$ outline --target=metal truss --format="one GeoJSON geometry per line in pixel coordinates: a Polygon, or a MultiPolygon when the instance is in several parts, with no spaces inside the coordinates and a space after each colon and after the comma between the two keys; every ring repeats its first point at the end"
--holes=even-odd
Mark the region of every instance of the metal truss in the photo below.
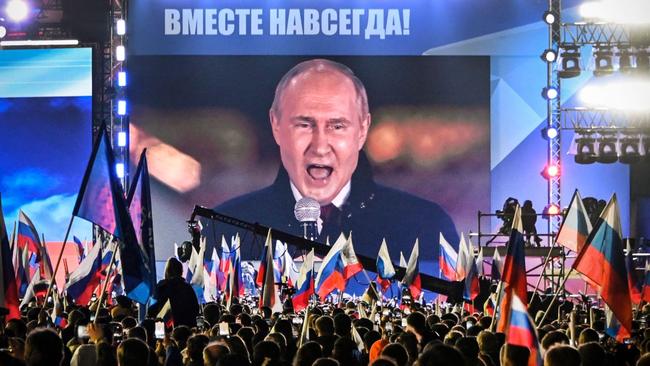
{"type": "Polygon", "coordinates": [[[615,133],[619,132],[630,133],[646,133],[650,132],[650,114],[646,113],[637,113],[616,109],[575,107],[577,108],[565,108],[561,109],[562,121],[562,129],[569,130],[580,130],[590,132],[606,132],[615,133]]]}
{"type": "Polygon", "coordinates": [[[604,23],[593,23],[578,22],[574,23],[562,23],[562,46],[604,45],[625,45],[629,46],[635,43],[635,36],[642,36],[642,31],[638,33],[639,29],[626,24],[604,23]]]}
{"type": "MultiPolygon", "coordinates": [[[[558,74],[558,68],[559,66],[557,62],[549,62],[547,65],[547,84],[558,91],[558,96],[547,101],[547,128],[559,131],[561,127],[561,83],[558,74]]],[[[561,0],[549,0],[549,11],[558,14],[558,20],[549,26],[549,48],[558,52],[560,47],[561,37],[560,17],[561,9],[561,0]]],[[[558,133],[557,137],[548,139],[548,154],[547,161],[549,165],[561,167],[561,134],[558,133]]],[[[548,179],[548,204],[561,207],[561,174],[548,179]]],[[[549,233],[557,233],[561,224],[561,216],[553,216],[549,219],[548,230],[549,233]]]]}

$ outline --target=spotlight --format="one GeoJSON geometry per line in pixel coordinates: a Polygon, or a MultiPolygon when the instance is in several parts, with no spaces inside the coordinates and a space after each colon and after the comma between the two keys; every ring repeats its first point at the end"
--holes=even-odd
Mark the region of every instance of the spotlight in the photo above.
{"type": "Polygon", "coordinates": [[[545,11],[543,14],[543,18],[544,22],[550,25],[556,22],[558,18],[556,13],[551,11],[545,11]]]}
{"type": "Polygon", "coordinates": [[[646,73],[646,74],[650,72],[650,58],[647,49],[639,49],[636,54],[636,66],[635,71],[639,73],[646,73]]]}
{"type": "Polygon", "coordinates": [[[561,215],[561,210],[559,206],[555,204],[548,204],[544,209],[543,213],[543,217],[548,219],[551,216],[561,215]]]}
{"type": "Polygon", "coordinates": [[[560,170],[559,166],[552,164],[548,165],[543,169],[542,174],[546,179],[548,179],[556,177],[560,175],[560,170]]]}
{"type": "Polygon", "coordinates": [[[29,8],[26,2],[22,0],[10,0],[7,4],[5,10],[8,17],[11,20],[18,22],[25,20],[27,17],[29,12],[29,8]]]}
{"type": "Polygon", "coordinates": [[[577,146],[577,152],[575,156],[574,161],[578,164],[591,164],[596,161],[595,144],[595,140],[590,134],[586,133],[582,133],[575,139],[577,146]]]}
{"type": "Polygon", "coordinates": [[[119,132],[118,135],[118,146],[121,147],[125,147],[127,139],[126,132],[119,132]]]}
{"type": "Polygon", "coordinates": [[[620,45],[617,55],[619,58],[619,70],[624,73],[628,73],[632,71],[633,70],[632,63],[632,56],[630,52],[629,47],[621,46],[620,45]]]}
{"type": "Polygon", "coordinates": [[[116,22],[116,33],[121,36],[125,35],[126,31],[126,23],[124,19],[118,19],[116,22]]]}
{"type": "Polygon", "coordinates": [[[117,163],[115,167],[117,176],[119,178],[123,178],[125,173],[125,168],[123,163],[117,163]]]}
{"type": "Polygon", "coordinates": [[[563,52],[561,56],[562,60],[561,62],[562,68],[558,73],[559,78],[571,78],[579,76],[581,71],[580,66],[580,49],[576,46],[565,46],[563,52]]]}
{"type": "Polygon", "coordinates": [[[551,49],[546,49],[542,54],[541,56],[540,56],[543,61],[548,62],[555,62],[557,58],[557,52],[551,49]]]}
{"type": "Polygon", "coordinates": [[[548,139],[552,139],[556,138],[559,134],[559,132],[556,128],[552,127],[546,127],[542,129],[542,133],[543,137],[548,139]]]}
{"type": "Polygon", "coordinates": [[[126,113],[126,101],[124,100],[119,100],[117,104],[117,114],[121,116],[125,115],[126,113]]]}
{"type": "Polygon", "coordinates": [[[598,156],[596,160],[601,163],[608,164],[616,162],[618,158],[616,146],[617,140],[614,133],[608,132],[601,132],[601,136],[599,140],[599,149],[598,156]]]}
{"type": "Polygon", "coordinates": [[[118,47],[117,45],[115,52],[117,61],[124,61],[126,57],[125,54],[125,48],[123,45],[119,45],[118,47]]]}
{"type": "Polygon", "coordinates": [[[552,100],[558,97],[559,94],[557,89],[553,87],[545,87],[542,91],[542,96],[546,99],[548,100],[552,100]]]}
{"type": "Polygon", "coordinates": [[[613,54],[611,50],[611,46],[599,46],[594,54],[595,60],[595,65],[594,76],[603,76],[612,74],[614,71],[613,64],[612,60],[613,54]]]}
{"type": "Polygon", "coordinates": [[[124,87],[127,85],[126,76],[126,72],[120,71],[117,76],[118,76],[118,86],[120,87],[124,87]]]}
{"type": "Polygon", "coordinates": [[[619,157],[619,162],[626,164],[633,164],[639,162],[641,158],[640,149],[639,147],[641,140],[639,136],[626,136],[620,139],[620,149],[621,153],[619,157]]]}

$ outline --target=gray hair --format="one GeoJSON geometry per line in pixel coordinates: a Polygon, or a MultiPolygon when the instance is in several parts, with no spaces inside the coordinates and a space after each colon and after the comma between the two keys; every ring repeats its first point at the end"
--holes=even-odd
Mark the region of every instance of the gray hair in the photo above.
{"type": "Polygon", "coordinates": [[[300,75],[311,71],[320,72],[337,72],[351,80],[355,88],[357,95],[357,100],[361,108],[361,118],[364,118],[369,112],[368,100],[366,90],[364,85],[351,69],[343,64],[333,61],[325,59],[313,59],[299,63],[289,70],[281,79],[276,87],[274,99],[271,108],[271,112],[278,117],[280,110],[280,102],[287,86],[294,78],[300,75]]]}

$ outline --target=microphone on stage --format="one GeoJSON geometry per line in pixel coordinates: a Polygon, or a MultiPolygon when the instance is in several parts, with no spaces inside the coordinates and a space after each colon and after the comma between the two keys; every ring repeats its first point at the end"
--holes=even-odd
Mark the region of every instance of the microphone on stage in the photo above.
{"type": "Polygon", "coordinates": [[[297,201],[294,207],[294,214],[296,219],[300,222],[303,229],[303,238],[314,241],[318,236],[317,225],[317,220],[320,216],[321,208],[319,203],[315,199],[308,197],[304,197],[297,201]]]}

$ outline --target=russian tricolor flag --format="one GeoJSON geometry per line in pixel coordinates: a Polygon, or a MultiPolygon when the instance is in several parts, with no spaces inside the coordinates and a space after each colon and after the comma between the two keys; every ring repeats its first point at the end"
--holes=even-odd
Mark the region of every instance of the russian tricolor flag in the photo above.
{"type": "Polygon", "coordinates": [[[309,299],[314,293],[314,250],[312,249],[304,260],[295,286],[296,292],[292,298],[293,307],[295,312],[299,312],[307,307],[309,303],[309,299]]]}
{"type": "Polygon", "coordinates": [[[219,264],[219,272],[217,276],[217,281],[219,285],[219,290],[223,292],[226,289],[232,262],[232,253],[223,235],[222,234],[221,243],[221,256],[219,264]]]}
{"type": "Polygon", "coordinates": [[[614,335],[620,340],[629,336],[632,328],[632,306],[628,280],[628,276],[623,249],[620,218],[616,195],[614,194],[601,214],[594,228],[574,263],[574,268],[592,281],[595,285],[599,287],[601,296],[621,326],[614,335]]]}
{"type": "Polygon", "coordinates": [[[342,252],[348,242],[348,241],[342,233],[341,234],[322,261],[318,274],[315,281],[315,285],[316,293],[323,299],[337,288],[341,292],[345,290],[346,284],[346,279],[343,274],[344,270],[344,266],[342,258],[342,252]]]}
{"type": "Polygon", "coordinates": [[[642,286],[637,280],[635,276],[635,271],[633,259],[633,251],[629,242],[627,243],[625,261],[628,274],[628,284],[630,291],[631,299],[634,304],[639,304],[641,300],[642,296],[642,286]]]}
{"type": "Polygon", "coordinates": [[[406,272],[402,280],[403,285],[407,286],[414,301],[420,298],[421,291],[421,280],[419,270],[419,241],[417,238],[413,248],[407,265],[406,272]]]}
{"type": "Polygon", "coordinates": [[[31,219],[21,210],[19,210],[18,232],[17,233],[18,247],[22,250],[26,250],[30,253],[35,255],[36,261],[40,263],[41,278],[50,279],[52,276],[52,266],[48,255],[43,243],[41,243],[38,233],[31,219]]]}
{"type": "Polygon", "coordinates": [[[502,281],[512,288],[524,304],[527,304],[527,281],[525,263],[525,242],[523,232],[523,226],[521,218],[521,209],[518,205],[515,210],[510,238],[507,247],[502,277],[502,281]]]}
{"type": "Polygon", "coordinates": [[[439,264],[440,270],[442,275],[449,280],[454,281],[458,280],[458,275],[456,269],[458,258],[458,254],[450,244],[444,237],[442,233],[440,233],[440,246],[441,248],[439,260],[439,264]]]}
{"type": "Polygon", "coordinates": [[[76,304],[86,306],[90,300],[95,289],[100,283],[102,275],[101,274],[102,263],[101,244],[97,243],[90,251],[74,272],[70,274],[70,277],[66,287],[67,294],[74,299],[76,304]]]}
{"type": "Polygon", "coordinates": [[[569,249],[577,253],[579,252],[586,242],[588,236],[592,229],[592,226],[588,216],[581,197],[577,189],[576,189],[572,198],[565,218],[556,237],[556,242],[569,249]]]}
{"type": "Polygon", "coordinates": [[[260,271],[257,273],[261,273],[263,278],[262,286],[259,301],[259,308],[266,307],[271,308],[274,312],[278,311],[282,311],[282,305],[275,285],[274,260],[274,256],[273,243],[271,235],[271,231],[269,228],[265,245],[265,258],[260,265],[260,271]]]}
{"type": "Polygon", "coordinates": [[[461,233],[461,239],[459,247],[459,253],[456,271],[458,274],[458,280],[464,280],[464,285],[463,298],[467,300],[472,300],[480,293],[480,287],[474,254],[474,250],[471,241],[467,239],[464,233],[461,233]]]}
{"type": "Polygon", "coordinates": [[[543,362],[535,326],[528,313],[526,305],[523,302],[514,292],[512,296],[511,306],[508,312],[507,327],[505,331],[507,344],[528,348],[530,352],[530,356],[528,362],[528,366],[542,366],[543,362]]]}
{"type": "Polygon", "coordinates": [[[380,285],[383,291],[386,291],[390,285],[392,279],[395,275],[395,271],[394,267],[390,258],[385,239],[383,239],[379,251],[376,263],[378,276],[377,281],[380,285]]]}

